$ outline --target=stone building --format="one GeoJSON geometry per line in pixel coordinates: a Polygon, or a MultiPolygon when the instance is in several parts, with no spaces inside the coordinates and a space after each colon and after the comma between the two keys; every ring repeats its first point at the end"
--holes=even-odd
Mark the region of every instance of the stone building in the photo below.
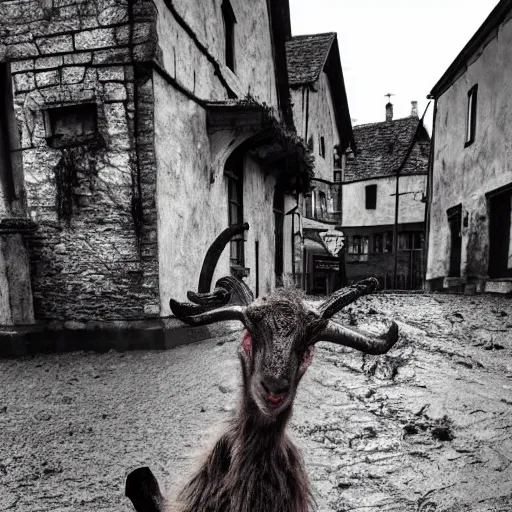
{"type": "Polygon", "coordinates": [[[298,131],[307,143],[315,158],[315,173],[310,192],[297,196],[298,204],[295,226],[301,227],[301,234],[295,237],[295,270],[296,282],[309,293],[329,293],[340,287],[340,260],[329,253],[322,238],[322,234],[335,228],[341,218],[341,189],[339,184],[341,164],[341,156],[353,142],[353,135],[336,32],[321,34],[295,36],[285,44],[287,49],[288,72],[295,123],[298,131]]]}
{"type": "Polygon", "coordinates": [[[429,236],[427,282],[429,289],[448,288],[495,292],[512,292],[512,238],[511,234],[512,172],[512,148],[510,142],[512,127],[512,7],[511,1],[501,0],[431,91],[431,95],[435,100],[433,139],[433,164],[430,170],[429,205],[429,236]]]}
{"type": "Polygon", "coordinates": [[[342,202],[343,208],[341,226],[346,238],[345,250],[346,274],[349,283],[371,275],[378,277],[383,288],[397,288],[410,289],[421,288],[423,281],[425,204],[430,138],[424,127],[420,127],[412,151],[397,178],[397,173],[415,136],[419,121],[416,102],[412,102],[411,116],[394,120],[392,103],[386,105],[386,121],[356,126],[354,132],[356,151],[347,153],[343,159],[342,182],[342,202]],[[398,208],[396,252],[394,238],[397,190],[398,194],[398,208]],[[395,253],[397,269],[395,281],[395,253]]]}
{"type": "Polygon", "coordinates": [[[269,293],[291,266],[291,227],[283,212],[294,204],[293,193],[307,189],[312,175],[312,158],[294,130],[286,68],[285,39],[291,35],[288,1],[195,0],[11,0],[0,2],[0,84],[1,94],[0,127],[7,145],[0,147],[0,183],[3,190],[0,225],[0,279],[3,292],[0,308],[0,322],[129,320],[169,316],[169,298],[185,299],[187,290],[196,290],[203,259],[210,244],[228,225],[249,222],[249,232],[230,243],[218,261],[215,278],[235,270],[244,275],[254,292],[269,293]]]}

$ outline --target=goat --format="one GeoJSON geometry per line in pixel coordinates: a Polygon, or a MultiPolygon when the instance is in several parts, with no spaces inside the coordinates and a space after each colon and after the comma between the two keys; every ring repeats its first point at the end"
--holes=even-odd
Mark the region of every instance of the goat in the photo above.
{"type": "MultiPolygon", "coordinates": [[[[189,292],[188,298],[196,304],[180,303],[171,298],[170,305],[174,315],[189,325],[203,325],[226,320],[238,320],[246,327],[238,350],[242,369],[242,394],[238,409],[199,470],[184,487],[173,505],[154,505],[164,503],[156,496],[146,508],[139,505],[138,511],[193,512],[307,512],[314,504],[301,454],[286,433],[286,426],[292,414],[292,408],[298,385],[312,360],[316,341],[326,341],[354,348],[367,354],[384,354],[395,344],[398,338],[398,326],[392,322],[387,333],[380,337],[369,336],[343,326],[330,319],[335,313],[361,296],[373,292],[379,284],[375,278],[366,279],[350,287],[337,291],[316,309],[307,304],[297,290],[281,289],[270,296],[253,300],[251,292],[244,283],[233,278],[218,280],[214,294],[189,292]],[[232,302],[231,286],[235,288],[238,305],[232,302]]],[[[156,482],[149,471],[148,490],[140,492],[149,497],[156,482]]]]}

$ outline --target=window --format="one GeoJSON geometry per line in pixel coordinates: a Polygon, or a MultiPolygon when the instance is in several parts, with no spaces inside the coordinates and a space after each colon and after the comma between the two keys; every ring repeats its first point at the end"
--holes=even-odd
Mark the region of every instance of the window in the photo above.
{"type": "Polygon", "coordinates": [[[15,199],[14,164],[12,151],[17,145],[18,140],[16,136],[17,130],[15,129],[16,123],[14,113],[14,107],[12,89],[12,79],[9,64],[4,63],[0,63],[0,178],[5,187],[4,194],[6,195],[5,199],[10,200],[15,199]]]}
{"type": "Polygon", "coordinates": [[[374,252],[377,253],[382,253],[383,251],[383,235],[379,233],[374,235],[373,239],[374,243],[374,252]]]}
{"type": "Polygon", "coordinates": [[[322,218],[326,216],[327,214],[327,198],[325,193],[323,192],[319,192],[319,199],[320,217],[322,218]]]}
{"type": "MultiPolygon", "coordinates": [[[[243,156],[231,156],[226,163],[225,172],[228,183],[228,221],[230,226],[243,223],[243,156]]],[[[243,233],[233,238],[230,242],[230,261],[232,265],[244,267],[244,235],[243,233]]]]}
{"type": "Polygon", "coordinates": [[[385,252],[389,252],[392,253],[393,251],[393,232],[391,231],[387,231],[389,232],[384,233],[384,248],[385,252]]]}
{"type": "Polygon", "coordinates": [[[365,187],[366,198],[365,202],[366,206],[366,209],[376,209],[377,195],[377,185],[369,185],[365,187]]]}
{"type": "Polygon", "coordinates": [[[235,15],[229,0],[224,0],[222,4],[222,12],[225,34],[225,65],[235,73],[235,48],[234,39],[236,19],[235,15]]]}
{"type": "Polygon", "coordinates": [[[369,243],[369,237],[356,235],[352,237],[348,237],[348,247],[347,251],[349,255],[356,256],[355,261],[368,261],[369,243]]]}
{"type": "Polygon", "coordinates": [[[388,148],[387,150],[388,154],[392,154],[394,151],[394,142],[390,142],[389,144],[388,142],[388,148]]]}
{"type": "Polygon", "coordinates": [[[334,182],[337,183],[341,183],[342,179],[342,171],[334,171],[334,182]]]}
{"type": "Polygon", "coordinates": [[[275,224],[275,264],[276,286],[282,286],[282,279],[284,267],[284,217],[285,201],[284,188],[282,183],[278,183],[275,188],[273,203],[273,208],[275,224]]]}
{"type": "Polygon", "coordinates": [[[325,140],[323,136],[321,136],[320,139],[319,149],[319,153],[321,157],[325,158],[325,140]]]}
{"type": "Polygon", "coordinates": [[[467,113],[466,128],[466,136],[465,147],[470,145],[475,141],[476,127],[477,105],[477,97],[478,85],[474,85],[468,93],[467,113]]]}
{"type": "Polygon", "coordinates": [[[97,107],[95,103],[86,103],[84,104],[72,105],[47,109],[45,112],[45,124],[46,138],[49,145],[56,148],[74,146],[91,142],[97,139],[98,135],[97,124],[97,107]]]}

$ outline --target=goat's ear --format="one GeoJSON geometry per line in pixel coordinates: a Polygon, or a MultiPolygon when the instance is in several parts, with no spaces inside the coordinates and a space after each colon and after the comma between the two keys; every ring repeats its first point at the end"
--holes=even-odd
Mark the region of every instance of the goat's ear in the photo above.
{"type": "Polygon", "coordinates": [[[164,507],[165,501],[161,493],[156,479],[151,471],[148,467],[142,467],[133,471],[127,476],[125,490],[125,494],[132,502],[136,512],[164,512],[164,507]]]}

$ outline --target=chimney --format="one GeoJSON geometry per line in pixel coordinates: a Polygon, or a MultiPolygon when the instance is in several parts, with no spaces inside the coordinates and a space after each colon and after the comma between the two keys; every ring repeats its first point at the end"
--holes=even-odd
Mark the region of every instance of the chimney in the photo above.
{"type": "Polygon", "coordinates": [[[390,102],[389,101],[386,105],[386,121],[392,121],[393,119],[393,104],[390,102]]]}
{"type": "Polygon", "coordinates": [[[411,116],[418,117],[418,102],[416,101],[411,101],[411,116]]]}

